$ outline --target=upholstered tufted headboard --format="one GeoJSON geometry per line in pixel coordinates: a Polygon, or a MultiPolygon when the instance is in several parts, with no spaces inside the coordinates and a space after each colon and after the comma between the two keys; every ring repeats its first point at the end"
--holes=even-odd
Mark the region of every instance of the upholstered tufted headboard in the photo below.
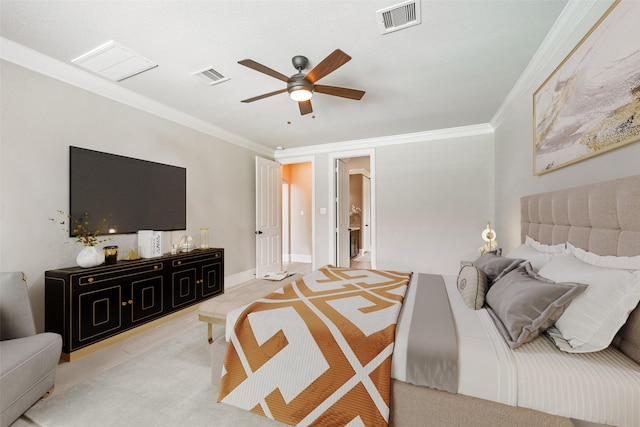
{"type": "MultiPolygon", "coordinates": [[[[640,256],[640,174],[629,177],[523,197],[521,199],[521,238],[523,243],[526,235],[546,244],[556,244],[568,242],[583,249],[600,255],[633,256],[640,256]]],[[[613,344],[640,364],[640,308],[635,308],[613,344]]]]}

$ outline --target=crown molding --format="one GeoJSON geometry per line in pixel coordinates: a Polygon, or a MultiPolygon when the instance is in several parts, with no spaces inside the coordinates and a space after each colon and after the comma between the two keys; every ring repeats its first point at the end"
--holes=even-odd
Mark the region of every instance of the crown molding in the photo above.
{"type": "MultiPolygon", "coordinates": [[[[557,58],[567,54],[572,47],[564,53],[566,43],[588,15],[597,7],[602,7],[603,3],[601,0],[570,0],[561,13],[529,63],[489,123],[497,130],[509,112],[523,96],[532,95],[548,74],[543,71],[550,68],[554,70],[560,62],[557,58]]],[[[606,3],[605,10],[609,7],[613,0],[606,3]]]]}
{"type": "Polygon", "coordinates": [[[490,123],[481,124],[434,130],[407,134],[395,135],[356,140],[322,144],[317,145],[293,148],[275,151],[274,156],[275,160],[285,159],[291,157],[303,155],[314,154],[328,153],[379,147],[383,146],[404,144],[464,137],[481,135],[494,133],[494,129],[490,123]]]}
{"type": "Polygon", "coordinates": [[[99,95],[193,129],[232,144],[237,145],[260,154],[272,156],[274,151],[269,148],[235,134],[143,96],[137,94],[114,83],[31,49],[5,38],[0,37],[0,58],[20,66],[99,95]]]}

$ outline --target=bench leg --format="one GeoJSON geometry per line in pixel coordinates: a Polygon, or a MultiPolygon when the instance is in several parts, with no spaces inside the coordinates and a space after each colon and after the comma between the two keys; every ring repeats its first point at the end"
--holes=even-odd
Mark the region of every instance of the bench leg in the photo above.
{"type": "Polygon", "coordinates": [[[212,323],[208,323],[207,326],[207,333],[208,343],[211,344],[213,343],[212,330],[212,323]]]}

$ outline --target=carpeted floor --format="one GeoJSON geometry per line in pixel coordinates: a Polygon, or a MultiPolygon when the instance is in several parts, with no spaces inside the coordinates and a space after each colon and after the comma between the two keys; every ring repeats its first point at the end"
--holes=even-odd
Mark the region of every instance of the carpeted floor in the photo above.
{"type": "MultiPolygon", "coordinates": [[[[217,403],[217,388],[211,384],[209,344],[203,338],[206,334],[206,325],[202,323],[132,359],[103,373],[60,392],[55,392],[50,398],[39,401],[22,416],[34,424],[44,427],[136,427],[189,426],[242,427],[246,426],[267,427],[284,426],[282,424],[227,405],[217,403]]],[[[221,328],[217,335],[224,334],[221,328]]]]}

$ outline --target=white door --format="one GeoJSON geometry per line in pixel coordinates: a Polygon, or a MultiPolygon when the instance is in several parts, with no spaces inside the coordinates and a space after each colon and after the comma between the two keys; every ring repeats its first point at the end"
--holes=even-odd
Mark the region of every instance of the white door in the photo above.
{"type": "Polygon", "coordinates": [[[336,177],[336,199],[337,237],[336,241],[337,267],[350,267],[350,242],[349,219],[349,172],[347,163],[337,158],[336,177]]]}
{"type": "Polygon", "coordinates": [[[281,185],[281,164],[256,156],[256,278],[262,278],[266,273],[282,270],[281,226],[282,222],[281,185]]]}
{"type": "Polygon", "coordinates": [[[370,252],[371,227],[370,225],[371,221],[371,212],[370,208],[371,200],[370,178],[366,177],[363,177],[363,184],[362,221],[361,225],[362,229],[361,237],[362,235],[362,240],[361,244],[363,252],[370,252]]]}

